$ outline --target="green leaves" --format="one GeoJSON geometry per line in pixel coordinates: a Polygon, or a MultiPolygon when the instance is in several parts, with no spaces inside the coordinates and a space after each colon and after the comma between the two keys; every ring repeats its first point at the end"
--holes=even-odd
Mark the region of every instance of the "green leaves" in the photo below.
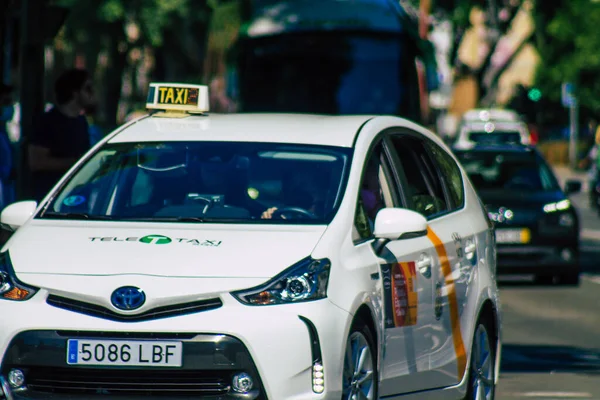
{"type": "MultiPolygon", "coordinates": [[[[593,109],[600,108],[600,36],[597,31],[600,24],[600,3],[589,0],[565,0],[545,27],[538,27],[543,38],[540,50],[543,62],[538,71],[536,79],[539,86],[553,101],[560,99],[561,84],[568,81],[576,83],[578,88],[577,93],[581,105],[593,109]]],[[[544,7],[545,3],[538,6],[544,7]]]]}
{"type": "Polygon", "coordinates": [[[99,19],[108,22],[114,22],[125,18],[125,6],[121,0],[106,0],[100,7],[98,10],[97,15],[99,19]]]}

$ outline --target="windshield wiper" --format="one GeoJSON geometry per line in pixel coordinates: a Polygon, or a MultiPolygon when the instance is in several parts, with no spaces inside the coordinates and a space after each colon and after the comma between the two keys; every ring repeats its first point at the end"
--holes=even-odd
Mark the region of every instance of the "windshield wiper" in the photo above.
{"type": "Polygon", "coordinates": [[[202,217],[142,217],[138,218],[134,217],[130,217],[126,218],[120,218],[119,220],[135,221],[146,222],[164,222],[187,223],[221,223],[225,224],[246,223],[253,221],[252,219],[248,218],[224,218],[202,217]]]}
{"type": "Polygon", "coordinates": [[[193,222],[200,223],[207,222],[208,219],[200,217],[138,217],[127,217],[120,220],[134,221],[151,222],[193,222]]]}
{"type": "Polygon", "coordinates": [[[86,220],[113,220],[113,217],[109,216],[96,215],[92,215],[84,213],[77,213],[55,212],[45,212],[40,218],[59,219],[63,219],[86,220]]]}

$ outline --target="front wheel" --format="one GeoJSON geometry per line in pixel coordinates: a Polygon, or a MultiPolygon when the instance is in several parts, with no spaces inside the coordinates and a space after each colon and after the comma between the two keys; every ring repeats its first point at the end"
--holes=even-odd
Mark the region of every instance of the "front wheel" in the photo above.
{"type": "Polygon", "coordinates": [[[495,396],[495,361],[496,357],[491,334],[491,326],[484,317],[478,322],[473,341],[471,352],[471,360],[469,374],[469,384],[465,400],[493,400],[495,396]]]}
{"type": "Polygon", "coordinates": [[[578,270],[576,271],[570,271],[561,275],[560,278],[560,282],[562,285],[569,286],[578,286],[580,283],[580,274],[578,270]]]}
{"type": "Polygon", "coordinates": [[[377,352],[372,333],[366,325],[362,323],[355,323],[348,337],[346,347],[344,359],[343,378],[343,389],[342,400],[374,400],[378,399],[378,382],[377,359],[377,352]]]}

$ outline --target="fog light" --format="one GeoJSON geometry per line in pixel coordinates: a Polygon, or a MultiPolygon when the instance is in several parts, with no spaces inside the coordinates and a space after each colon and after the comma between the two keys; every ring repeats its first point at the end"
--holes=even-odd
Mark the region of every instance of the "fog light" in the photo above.
{"type": "Polygon", "coordinates": [[[22,371],[18,369],[11,369],[8,374],[8,381],[11,387],[16,389],[17,388],[24,386],[25,382],[25,377],[23,371],[22,371]]]}
{"type": "Polygon", "coordinates": [[[563,249],[560,254],[561,258],[565,261],[570,262],[568,261],[572,261],[573,257],[573,254],[571,250],[569,249],[563,249]]]}
{"type": "Polygon", "coordinates": [[[317,362],[313,364],[312,378],[313,378],[313,392],[318,393],[322,393],[324,390],[324,370],[323,365],[319,362],[317,362]]]}
{"type": "Polygon", "coordinates": [[[233,390],[239,393],[248,393],[253,387],[253,381],[251,377],[246,373],[243,372],[235,375],[232,382],[233,390]]]}
{"type": "Polygon", "coordinates": [[[559,218],[559,225],[562,226],[567,227],[571,227],[575,224],[575,220],[572,214],[562,214],[559,218]]]}

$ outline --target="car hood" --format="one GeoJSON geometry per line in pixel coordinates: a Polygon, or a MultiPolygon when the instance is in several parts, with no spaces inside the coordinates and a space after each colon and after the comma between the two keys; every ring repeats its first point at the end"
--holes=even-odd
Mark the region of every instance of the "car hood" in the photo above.
{"type": "Polygon", "coordinates": [[[310,255],[325,230],[326,226],[228,225],[197,224],[127,223],[34,220],[18,230],[7,245],[15,273],[20,277],[24,275],[102,276],[136,275],[189,278],[270,278],[296,262],[310,255]]]}

